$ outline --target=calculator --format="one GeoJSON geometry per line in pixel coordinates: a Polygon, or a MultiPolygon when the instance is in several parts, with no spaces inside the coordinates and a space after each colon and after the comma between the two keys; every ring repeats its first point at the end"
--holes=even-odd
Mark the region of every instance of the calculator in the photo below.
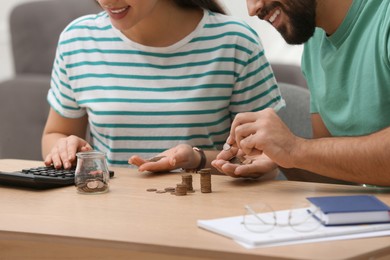
{"type": "MultiPolygon", "coordinates": [[[[25,187],[36,189],[45,189],[56,188],[73,185],[75,184],[75,167],[68,169],[62,169],[64,168],[57,169],[52,166],[41,166],[43,167],[38,167],[23,169],[21,171],[11,172],[4,172],[0,171],[0,185],[14,186],[25,187]]],[[[114,171],[109,171],[111,179],[114,175],[114,171]]]]}

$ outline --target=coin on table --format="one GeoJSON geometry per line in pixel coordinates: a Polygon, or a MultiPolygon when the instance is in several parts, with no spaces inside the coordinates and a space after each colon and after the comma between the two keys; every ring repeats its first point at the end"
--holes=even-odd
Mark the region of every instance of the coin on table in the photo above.
{"type": "Polygon", "coordinates": [[[164,188],[165,191],[170,192],[175,191],[175,187],[168,187],[164,188]]]}
{"type": "Polygon", "coordinates": [[[223,150],[226,151],[230,150],[231,149],[231,145],[230,145],[227,143],[226,142],[223,146],[223,150]]]}

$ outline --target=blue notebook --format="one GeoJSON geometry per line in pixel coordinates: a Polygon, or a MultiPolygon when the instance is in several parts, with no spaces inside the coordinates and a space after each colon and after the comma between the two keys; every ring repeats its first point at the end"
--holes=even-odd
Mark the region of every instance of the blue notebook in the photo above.
{"type": "Polygon", "coordinates": [[[373,223],[383,223],[390,222],[390,207],[384,203],[375,196],[371,195],[353,195],[349,196],[337,196],[315,197],[306,198],[311,202],[312,205],[310,209],[314,214],[316,218],[320,220],[325,226],[336,225],[368,224],[373,223]]]}

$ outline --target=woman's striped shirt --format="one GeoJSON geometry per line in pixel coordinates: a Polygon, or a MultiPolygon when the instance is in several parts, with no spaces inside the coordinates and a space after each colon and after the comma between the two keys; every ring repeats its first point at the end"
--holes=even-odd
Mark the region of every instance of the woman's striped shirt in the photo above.
{"type": "Polygon", "coordinates": [[[91,144],[95,149],[106,153],[109,164],[115,166],[125,166],[131,155],[137,154],[145,158],[151,157],[180,143],[186,143],[206,149],[220,149],[228,135],[233,117],[239,112],[256,111],[269,107],[278,109],[284,105],[270,65],[265,56],[263,48],[257,35],[248,25],[233,17],[205,11],[202,19],[196,29],[182,40],[168,47],[152,47],[144,46],[130,40],[112,26],[108,15],[104,12],[79,18],[70,24],[61,34],[52,73],[51,88],[48,94],[48,100],[52,108],[63,117],[78,118],[88,113],[90,130],[91,144]]]}

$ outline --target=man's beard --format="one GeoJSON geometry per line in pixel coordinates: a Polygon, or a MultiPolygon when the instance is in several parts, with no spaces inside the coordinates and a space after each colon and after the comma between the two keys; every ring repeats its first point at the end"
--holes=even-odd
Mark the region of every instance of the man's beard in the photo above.
{"type": "Polygon", "coordinates": [[[282,36],[288,44],[301,44],[309,40],[313,36],[316,26],[315,22],[316,16],[316,0],[292,0],[288,2],[285,6],[278,2],[273,2],[268,6],[264,7],[262,11],[258,16],[261,20],[272,10],[278,6],[289,19],[289,24],[284,24],[277,29],[282,36]]]}

